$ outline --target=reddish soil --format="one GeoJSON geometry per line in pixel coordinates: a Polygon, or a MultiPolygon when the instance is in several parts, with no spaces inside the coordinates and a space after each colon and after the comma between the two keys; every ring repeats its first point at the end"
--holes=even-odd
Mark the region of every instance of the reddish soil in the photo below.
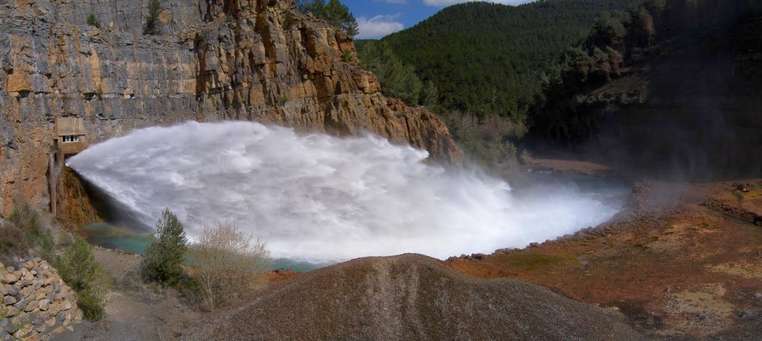
{"type": "Polygon", "coordinates": [[[606,306],[618,307],[636,327],[652,336],[683,337],[698,337],[719,334],[732,339],[762,337],[762,300],[762,227],[755,225],[752,214],[762,208],[762,179],[742,182],[747,186],[741,190],[737,183],[720,183],[681,185],[657,183],[636,186],[630,210],[621,214],[610,223],[560,240],[548,242],[522,250],[501,251],[491,255],[449,259],[447,263],[450,267],[471,275],[484,278],[511,277],[541,285],[576,300],[606,306]]]}
{"type": "Polygon", "coordinates": [[[300,274],[291,270],[285,270],[279,269],[268,272],[264,274],[264,282],[268,284],[275,284],[288,281],[298,276],[300,274]]]}

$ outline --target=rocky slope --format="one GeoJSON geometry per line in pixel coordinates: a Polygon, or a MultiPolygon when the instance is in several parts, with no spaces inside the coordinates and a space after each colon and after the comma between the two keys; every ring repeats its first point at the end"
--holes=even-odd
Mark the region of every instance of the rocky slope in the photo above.
{"type": "Polygon", "coordinates": [[[41,207],[50,203],[47,187],[48,155],[53,148],[53,123],[56,117],[69,116],[83,117],[91,142],[127,133],[131,129],[192,119],[203,121],[229,119],[250,120],[287,125],[303,131],[326,132],[339,135],[358,134],[367,131],[430,151],[434,158],[445,161],[458,160],[460,155],[445,126],[430,112],[381,95],[376,77],[356,66],[354,47],[350,38],[320,21],[296,12],[293,0],[161,0],[161,34],[151,36],[142,34],[148,1],[95,0],[86,3],[63,0],[16,1],[0,0],[0,212],[8,213],[15,200],[25,200],[41,207]],[[97,18],[99,28],[86,23],[90,14],[97,18]]]}
{"type": "Polygon", "coordinates": [[[250,304],[234,312],[199,327],[197,332],[183,338],[191,340],[323,340],[327,339],[356,340],[529,340],[637,340],[642,338],[618,319],[613,312],[575,302],[536,286],[512,280],[484,280],[471,278],[446,268],[440,261],[417,255],[403,255],[398,257],[360,259],[302,275],[282,285],[268,289],[250,304]]]}
{"type": "Polygon", "coordinates": [[[77,306],[75,292],[66,285],[55,270],[45,261],[38,258],[32,258],[24,261],[20,261],[17,267],[6,267],[0,262],[0,296],[2,300],[0,304],[0,340],[47,340],[52,335],[62,333],[73,324],[79,323],[82,318],[82,313],[77,306]]]}
{"type": "Polygon", "coordinates": [[[550,288],[571,298],[592,304],[617,307],[627,316],[632,325],[652,339],[683,340],[705,339],[718,340],[759,340],[762,335],[762,227],[762,220],[757,219],[762,209],[762,179],[751,179],[740,182],[685,184],[655,182],[639,184],[635,189],[631,206],[612,222],[556,241],[551,241],[521,250],[500,250],[491,255],[481,255],[449,259],[447,265],[471,275],[487,278],[517,278],[550,288]]]}

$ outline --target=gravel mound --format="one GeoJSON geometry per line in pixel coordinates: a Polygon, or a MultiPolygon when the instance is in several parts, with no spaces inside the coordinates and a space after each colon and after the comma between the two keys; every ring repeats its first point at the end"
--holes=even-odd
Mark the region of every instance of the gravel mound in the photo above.
{"type": "Polygon", "coordinates": [[[187,339],[198,340],[478,340],[641,340],[641,336],[621,321],[616,313],[568,299],[541,287],[513,280],[487,280],[472,278],[443,266],[440,261],[423,256],[410,254],[393,257],[358,259],[302,275],[286,283],[269,289],[250,304],[201,326],[187,339]]]}

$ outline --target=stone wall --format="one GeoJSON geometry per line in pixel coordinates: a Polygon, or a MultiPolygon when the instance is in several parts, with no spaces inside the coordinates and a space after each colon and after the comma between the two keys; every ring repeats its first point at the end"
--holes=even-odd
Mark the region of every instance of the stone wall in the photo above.
{"type": "Polygon", "coordinates": [[[46,339],[50,336],[61,332],[71,325],[79,322],[82,318],[82,313],[77,307],[75,294],[61,279],[55,269],[45,261],[38,258],[34,258],[19,263],[18,267],[5,266],[0,263],[0,295],[3,299],[0,303],[0,340],[11,340],[15,339],[32,340],[46,339]]]}
{"type": "Polygon", "coordinates": [[[59,0],[0,0],[0,215],[9,212],[16,201],[27,201],[40,208],[51,204],[46,182],[55,117],[74,116],[83,118],[91,143],[125,134],[136,128],[184,121],[249,120],[285,125],[304,131],[349,135],[367,131],[429,151],[434,158],[448,162],[461,157],[445,126],[435,115],[421,108],[412,108],[397,100],[383,97],[376,76],[358,67],[352,39],[315,18],[298,13],[292,0],[161,0],[161,35],[144,35],[142,29],[149,1],[101,0],[81,1],[59,0]],[[87,25],[86,18],[92,14],[98,19],[100,27],[87,25]]]}

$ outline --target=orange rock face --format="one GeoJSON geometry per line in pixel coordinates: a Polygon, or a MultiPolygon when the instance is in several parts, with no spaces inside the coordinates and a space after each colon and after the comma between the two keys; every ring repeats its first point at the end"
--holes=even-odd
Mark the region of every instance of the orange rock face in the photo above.
{"type": "Polygon", "coordinates": [[[762,179],[744,181],[748,186],[748,192],[739,191],[733,183],[688,184],[654,183],[637,187],[633,197],[633,208],[610,223],[560,240],[548,242],[521,250],[506,250],[487,255],[448,259],[448,266],[477,277],[490,278],[511,277],[542,285],[573,299],[604,306],[616,307],[629,318],[631,324],[653,337],[666,335],[693,338],[716,336],[731,339],[757,339],[762,321],[759,314],[762,308],[762,229],[749,217],[757,210],[762,209],[762,179]]]}
{"type": "Polygon", "coordinates": [[[92,143],[125,134],[133,129],[184,121],[251,120],[293,127],[300,131],[323,132],[343,136],[369,132],[430,151],[433,158],[445,162],[458,161],[462,156],[444,124],[432,113],[383,96],[375,76],[357,66],[353,42],[345,34],[312,17],[297,12],[293,1],[210,1],[184,0],[162,10],[161,33],[154,36],[143,35],[142,23],[144,14],[139,2],[124,2],[117,6],[84,6],[69,2],[26,2],[22,5],[0,4],[0,13],[6,20],[0,21],[0,178],[0,213],[7,214],[16,201],[27,201],[38,207],[46,207],[51,199],[47,189],[48,155],[53,148],[53,123],[58,116],[82,116],[92,143]],[[88,14],[96,15],[101,28],[86,25],[88,14]]]}

